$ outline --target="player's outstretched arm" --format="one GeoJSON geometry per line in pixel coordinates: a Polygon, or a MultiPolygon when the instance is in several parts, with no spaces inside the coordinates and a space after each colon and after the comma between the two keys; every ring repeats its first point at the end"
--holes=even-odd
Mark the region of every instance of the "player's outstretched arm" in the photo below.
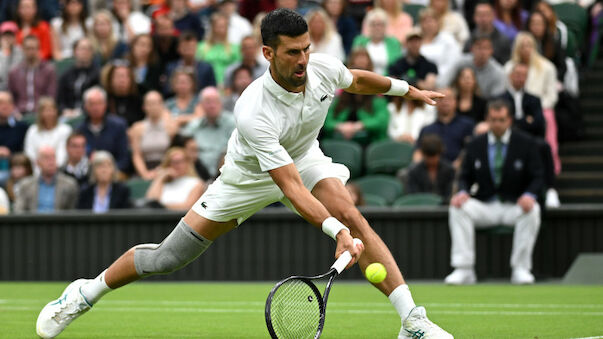
{"type": "Polygon", "coordinates": [[[408,85],[405,81],[386,77],[369,71],[361,70],[350,70],[354,78],[352,84],[344,91],[357,94],[382,94],[399,96],[403,96],[408,99],[422,101],[431,105],[435,105],[435,99],[444,97],[444,95],[435,91],[420,90],[413,86],[408,85]]]}

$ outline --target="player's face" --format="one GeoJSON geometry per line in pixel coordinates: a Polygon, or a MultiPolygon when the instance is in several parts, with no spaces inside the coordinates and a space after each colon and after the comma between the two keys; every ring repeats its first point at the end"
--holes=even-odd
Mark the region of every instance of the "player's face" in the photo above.
{"type": "Polygon", "coordinates": [[[263,51],[266,58],[270,63],[271,72],[273,77],[277,83],[289,91],[295,92],[299,92],[303,90],[307,79],[306,68],[308,63],[310,42],[309,33],[305,33],[296,37],[279,36],[279,43],[275,49],[265,45],[263,51]]]}

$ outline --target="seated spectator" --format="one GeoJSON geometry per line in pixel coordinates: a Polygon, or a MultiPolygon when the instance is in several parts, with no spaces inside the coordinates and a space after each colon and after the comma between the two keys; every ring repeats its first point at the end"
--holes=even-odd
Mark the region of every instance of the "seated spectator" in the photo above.
{"type": "Polygon", "coordinates": [[[196,85],[194,75],[188,67],[180,67],[172,72],[171,87],[174,91],[174,96],[166,100],[166,104],[165,108],[169,111],[171,117],[177,124],[180,127],[193,120],[202,116],[203,111],[198,108],[198,96],[195,90],[196,85]]]}
{"type": "Polygon", "coordinates": [[[220,13],[214,13],[211,17],[210,29],[206,38],[198,44],[196,55],[196,60],[203,60],[211,64],[214,72],[217,85],[222,86],[224,82],[224,77],[225,71],[228,66],[241,60],[240,48],[238,44],[231,44],[228,39],[228,18],[220,13]]]}
{"type": "Polygon", "coordinates": [[[142,104],[134,74],[127,61],[119,59],[104,67],[101,73],[101,85],[105,88],[108,95],[107,108],[108,106],[108,113],[118,116],[126,120],[129,127],[134,123],[143,119],[145,114],[142,111],[142,104]]]}
{"type": "Polygon", "coordinates": [[[509,75],[514,65],[521,63],[528,65],[528,74],[525,86],[526,91],[540,98],[542,105],[546,126],[546,140],[549,144],[551,148],[555,165],[555,173],[559,174],[561,170],[561,163],[558,153],[557,126],[554,109],[558,99],[558,85],[555,66],[537,51],[536,41],[530,33],[522,32],[517,35],[513,48],[511,60],[504,65],[506,73],[509,75]]]}
{"type": "Polygon", "coordinates": [[[136,83],[138,88],[138,92],[142,95],[151,90],[160,90],[160,82],[161,70],[157,60],[156,53],[154,49],[153,40],[150,34],[141,34],[133,37],[130,46],[131,46],[130,51],[127,56],[127,59],[134,74],[136,83]]]}
{"type": "MultiPolygon", "coordinates": [[[[459,168],[461,159],[460,154],[466,144],[470,139],[473,133],[474,123],[472,119],[462,116],[456,115],[457,103],[457,94],[452,88],[446,88],[439,91],[446,96],[437,102],[437,119],[434,123],[423,128],[420,133],[417,144],[421,146],[422,138],[430,134],[436,134],[442,139],[444,146],[443,158],[453,164],[455,168],[459,168]]],[[[415,160],[420,162],[420,153],[415,152],[415,160]]]]}
{"type": "Polygon", "coordinates": [[[496,18],[493,25],[511,41],[513,41],[518,33],[524,26],[529,13],[521,8],[521,2],[517,0],[495,0],[494,3],[496,18]]]}
{"type": "Polygon", "coordinates": [[[451,200],[449,212],[449,223],[452,243],[451,252],[451,266],[456,269],[444,279],[447,284],[468,284],[475,283],[476,279],[474,268],[475,262],[475,228],[493,227],[501,224],[515,228],[511,258],[511,282],[515,284],[534,284],[534,277],[531,273],[533,249],[540,225],[540,207],[535,198],[542,188],[542,167],[535,143],[532,138],[519,131],[511,129],[512,119],[509,109],[504,101],[499,100],[489,103],[487,117],[491,130],[486,134],[476,137],[467,147],[458,183],[459,191],[451,200]],[[508,166],[502,164],[514,164],[508,166]]]}
{"type": "Polygon", "coordinates": [[[323,53],[331,55],[342,61],[345,61],[345,52],[343,48],[342,40],[325,11],[319,8],[308,11],[305,17],[308,24],[308,30],[311,42],[310,49],[311,52],[323,53]]]}
{"type": "Polygon", "coordinates": [[[217,3],[218,6],[217,11],[229,18],[228,19],[228,38],[230,43],[235,44],[241,44],[243,38],[252,34],[252,27],[250,21],[238,14],[237,9],[239,1],[231,0],[224,0],[217,3]]]}
{"type": "Polygon", "coordinates": [[[0,24],[0,91],[4,91],[8,89],[8,79],[9,71],[23,60],[23,52],[20,46],[16,45],[15,36],[18,30],[17,25],[11,21],[7,21],[0,24]]]}
{"type": "Polygon", "coordinates": [[[218,90],[214,87],[209,87],[200,92],[200,104],[205,114],[204,116],[192,121],[182,129],[182,135],[192,136],[196,141],[199,148],[199,157],[204,166],[208,169],[211,176],[217,176],[219,159],[226,149],[228,141],[235,127],[233,113],[224,111],[218,90]]]}
{"type": "Polygon", "coordinates": [[[453,11],[450,8],[449,0],[430,0],[429,7],[433,9],[441,22],[441,30],[450,33],[455,39],[461,48],[465,44],[469,37],[469,29],[466,20],[459,12],[453,11]]]}
{"type": "MultiPolygon", "coordinates": [[[[461,48],[451,34],[441,30],[441,24],[434,10],[430,8],[426,8],[420,11],[420,24],[422,39],[422,45],[420,49],[420,53],[431,62],[436,63],[438,74],[443,75],[449,73],[461,56],[461,48]]],[[[438,80],[439,87],[444,83],[438,80]]]]}
{"type": "Polygon", "coordinates": [[[544,1],[539,1],[535,4],[534,9],[536,11],[540,11],[545,17],[548,24],[547,30],[550,32],[553,32],[553,36],[556,42],[558,41],[560,44],[562,49],[567,52],[569,57],[574,58],[576,47],[571,45],[569,41],[569,33],[568,28],[563,21],[559,20],[556,13],[552,7],[548,2],[544,1]],[[574,51],[568,50],[573,47],[574,51]],[[574,54],[569,54],[573,52],[574,54]]]}
{"type": "Polygon", "coordinates": [[[22,151],[25,137],[28,127],[26,123],[16,120],[15,116],[16,114],[11,94],[8,92],[0,91],[0,183],[5,181],[8,176],[8,163],[11,156],[14,153],[22,151]]]}
{"type": "Polygon", "coordinates": [[[73,66],[69,67],[60,77],[58,82],[57,99],[57,104],[62,118],[69,118],[81,115],[82,98],[83,92],[89,88],[98,85],[100,81],[99,76],[100,70],[93,62],[93,55],[94,51],[91,42],[88,38],[82,38],[76,42],[73,48],[74,62],[73,66]]]}
{"type": "Polygon", "coordinates": [[[555,30],[550,30],[548,21],[542,12],[536,10],[530,14],[527,23],[528,30],[534,37],[537,43],[538,51],[551,62],[552,62],[557,71],[557,80],[562,84],[567,69],[566,62],[566,55],[561,45],[560,41],[555,39],[555,30]]]}
{"type": "Polygon", "coordinates": [[[457,113],[470,118],[477,123],[485,120],[486,101],[481,97],[477,82],[475,71],[470,67],[465,67],[460,70],[452,86],[456,89],[458,96],[457,100],[458,104],[457,113]]]}
{"type": "Polygon", "coordinates": [[[35,36],[39,43],[36,50],[38,54],[39,59],[44,60],[50,60],[52,57],[52,38],[51,29],[48,23],[41,19],[38,10],[36,0],[19,0],[16,15],[16,22],[19,28],[16,37],[17,44],[23,44],[26,37],[30,36],[35,36]]]}
{"type": "Polygon", "coordinates": [[[175,29],[179,32],[184,32],[189,31],[194,33],[198,39],[202,39],[205,35],[205,31],[199,17],[190,12],[186,0],[166,0],[161,7],[152,14],[153,19],[162,16],[168,17],[173,20],[175,29]]]}
{"type": "Polygon", "coordinates": [[[200,91],[208,86],[216,86],[216,79],[212,65],[204,61],[196,60],[195,57],[198,41],[195,36],[195,35],[189,32],[184,32],[178,39],[177,48],[179,59],[170,63],[167,67],[166,72],[166,77],[168,81],[165,81],[164,88],[164,95],[168,96],[173,93],[173,89],[171,85],[171,81],[174,71],[179,68],[192,68],[196,85],[196,92],[200,91]]]}
{"type": "Polygon", "coordinates": [[[186,153],[187,157],[192,164],[198,177],[200,177],[203,181],[208,182],[213,179],[209,173],[207,169],[199,159],[199,149],[197,144],[194,138],[189,136],[185,136],[178,134],[173,137],[172,143],[170,147],[180,147],[184,149],[186,153]]]}
{"type": "Polygon", "coordinates": [[[229,95],[224,98],[224,109],[233,113],[236,102],[246,88],[252,83],[253,79],[252,70],[243,65],[233,71],[233,79],[232,84],[228,91],[229,95]]]}
{"type": "Polygon", "coordinates": [[[332,23],[336,28],[342,39],[342,42],[346,56],[350,53],[355,36],[358,35],[358,28],[354,19],[348,15],[346,9],[347,1],[343,0],[325,0],[323,3],[323,7],[327,13],[332,23]]]}
{"type": "Polygon", "coordinates": [[[15,101],[18,110],[23,114],[35,114],[37,107],[37,102],[41,96],[46,96],[55,97],[57,83],[55,69],[52,62],[39,59],[39,42],[36,36],[31,35],[24,38],[23,42],[24,58],[23,62],[16,66],[9,74],[9,89],[15,101]]]}
{"type": "Polygon", "coordinates": [[[152,182],[146,194],[147,199],[153,201],[157,201],[167,209],[178,210],[183,210],[190,209],[205,190],[206,186],[204,182],[197,177],[190,161],[187,159],[185,151],[181,148],[174,147],[168,150],[164,157],[159,173],[152,182]]]}
{"type": "Polygon", "coordinates": [[[1,187],[0,188],[0,215],[5,215],[9,213],[10,211],[10,202],[8,198],[8,196],[5,190],[1,187]]]}
{"type": "Polygon", "coordinates": [[[58,111],[54,99],[47,97],[43,97],[39,99],[38,107],[37,120],[36,124],[30,126],[26,134],[24,142],[24,152],[29,157],[32,162],[36,162],[37,150],[44,145],[49,146],[55,149],[57,164],[59,167],[64,165],[67,159],[66,150],[66,141],[72,131],[71,126],[63,123],[59,123],[58,118],[58,111]]]}
{"type": "MultiPolygon", "coordinates": [[[[374,3],[375,8],[383,9],[386,13],[388,18],[385,33],[388,36],[395,37],[401,45],[405,44],[405,40],[408,32],[413,28],[413,19],[410,15],[403,11],[403,5],[404,1],[398,0],[375,0],[374,3]]],[[[364,35],[369,35],[369,28],[365,24],[362,31],[364,35]]]]}
{"type": "Polygon", "coordinates": [[[353,183],[349,182],[345,185],[345,186],[351,198],[354,203],[354,206],[364,206],[365,204],[363,193],[359,186],[353,183]]]}
{"type": "Polygon", "coordinates": [[[118,169],[123,173],[127,173],[130,168],[130,161],[127,148],[128,142],[126,133],[127,123],[123,118],[107,113],[107,94],[101,87],[93,87],[84,92],[83,96],[86,119],[76,130],[82,133],[86,138],[86,152],[88,156],[93,152],[97,150],[105,150],[111,153],[116,160],[118,169]]]}
{"type": "Polygon", "coordinates": [[[436,111],[434,107],[419,101],[407,100],[402,97],[394,97],[387,106],[390,116],[388,127],[388,135],[390,139],[401,142],[406,142],[411,144],[415,143],[422,128],[433,123],[436,117],[436,111]]]}
{"type": "Polygon", "coordinates": [[[51,212],[63,210],[73,209],[77,203],[78,189],[77,183],[74,179],[59,172],[57,167],[54,148],[50,146],[41,146],[38,151],[37,158],[37,164],[40,170],[39,175],[27,177],[19,184],[19,186],[14,205],[14,210],[17,213],[32,212],[51,212]]]}
{"type": "Polygon", "coordinates": [[[111,60],[121,58],[126,52],[128,48],[126,44],[118,40],[113,30],[113,22],[111,13],[106,10],[100,10],[93,16],[92,27],[90,36],[95,52],[95,62],[99,67],[106,64],[111,60]]]}
{"type": "Polygon", "coordinates": [[[406,38],[406,54],[388,67],[388,74],[393,77],[405,80],[411,84],[415,85],[422,89],[431,90],[435,89],[438,72],[437,66],[420,54],[422,39],[421,31],[418,29],[412,29],[406,38]]]}
{"type": "Polygon", "coordinates": [[[10,161],[10,173],[8,178],[4,186],[8,195],[10,201],[14,203],[16,196],[18,193],[18,188],[21,180],[32,175],[33,173],[33,167],[31,162],[27,156],[22,153],[16,153],[11,156],[10,161]]]}
{"type": "MultiPolygon", "coordinates": [[[[153,40],[158,56],[160,69],[166,70],[169,63],[177,61],[179,57],[178,52],[178,40],[173,22],[169,17],[163,15],[153,19],[153,25],[154,28],[153,33],[153,40]]],[[[184,36],[188,32],[181,32],[180,37],[184,36]]],[[[196,47],[196,41],[193,50],[193,58],[196,47]]],[[[195,33],[191,33],[196,39],[195,33]]]]}
{"type": "Polygon", "coordinates": [[[497,29],[494,25],[495,16],[494,9],[491,3],[484,1],[476,4],[473,16],[475,23],[475,29],[472,31],[470,40],[466,42],[464,49],[466,53],[470,52],[473,43],[478,36],[488,36],[493,46],[493,56],[496,61],[502,65],[508,61],[510,57],[511,47],[512,40],[511,40],[497,29]]]}
{"type": "Polygon", "coordinates": [[[163,100],[160,93],[156,91],[150,91],[144,96],[143,107],[146,115],[145,119],[134,124],[128,132],[132,154],[132,162],[137,174],[145,180],[152,180],[156,176],[158,167],[167,149],[169,148],[172,138],[176,133],[178,128],[177,124],[165,116],[165,108],[163,104],[163,100]]]}
{"type": "MultiPolygon", "coordinates": [[[[326,138],[342,138],[348,140],[353,140],[363,145],[367,145],[372,142],[382,140],[387,138],[387,128],[389,117],[386,99],[380,96],[370,95],[353,94],[348,92],[342,92],[339,96],[334,99],[328,111],[323,129],[323,136],[326,138]]],[[[354,49],[350,55],[348,66],[353,69],[359,69],[372,71],[373,66],[370,57],[366,49],[354,49]]]]}
{"type": "Polygon", "coordinates": [[[505,90],[505,76],[502,66],[492,57],[493,49],[492,43],[486,35],[474,37],[471,50],[471,54],[462,56],[460,60],[454,64],[449,73],[443,73],[439,79],[439,83],[450,85],[455,77],[462,68],[468,67],[472,68],[475,73],[478,87],[482,95],[485,99],[495,98],[501,95],[505,90]]]}
{"type": "Polygon", "coordinates": [[[87,35],[86,20],[88,16],[83,0],[67,0],[62,9],[61,15],[52,19],[50,23],[52,28],[53,42],[53,59],[60,60],[73,57],[73,47],[75,43],[87,35]]]}
{"type": "Polygon", "coordinates": [[[64,166],[60,168],[61,172],[74,178],[78,183],[80,188],[84,188],[89,183],[89,161],[86,152],[86,136],[80,132],[75,131],[67,138],[66,145],[67,160],[64,166]]]}
{"type": "Polygon", "coordinates": [[[388,21],[388,17],[386,12],[379,7],[368,12],[364,20],[364,24],[367,28],[367,34],[358,36],[354,39],[353,48],[363,47],[367,50],[372,61],[374,72],[380,74],[386,74],[388,66],[397,60],[401,55],[401,46],[398,40],[392,36],[386,35],[386,28],[388,21]]]}
{"type": "Polygon", "coordinates": [[[112,0],[112,13],[117,23],[119,36],[118,35],[118,40],[125,43],[131,42],[135,36],[142,34],[149,34],[151,31],[151,19],[141,12],[134,9],[133,4],[134,0],[112,0]]]}
{"type": "Polygon", "coordinates": [[[243,66],[250,69],[252,73],[252,81],[257,79],[265,73],[269,64],[265,58],[261,55],[258,43],[254,37],[250,36],[246,36],[241,42],[241,52],[242,60],[239,62],[231,64],[225,71],[224,82],[224,88],[230,88],[233,86],[232,81],[234,71],[243,66]]]}
{"type": "Polygon", "coordinates": [[[131,207],[130,196],[130,189],[125,185],[117,182],[117,172],[115,166],[115,162],[111,154],[105,151],[97,151],[92,155],[91,166],[91,185],[84,188],[79,192],[79,198],[77,204],[77,209],[82,209],[91,210],[95,213],[105,213],[113,209],[125,209],[131,207]]]}
{"type": "Polygon", "coordinates": [[[449,200],[452,192],[452,187],[455,175],[455,170],[449,162],[441,158],[444,148],[442,141],[439,136],[432,134],[424,137],[421,141],[419,148],[422,155],[422,160],[418,163],[413,164],[408,170],[407,180],[405,184],[405,192],[410,194],[415,193],[433,193],[439,195],[446,204],[449,200]]]}

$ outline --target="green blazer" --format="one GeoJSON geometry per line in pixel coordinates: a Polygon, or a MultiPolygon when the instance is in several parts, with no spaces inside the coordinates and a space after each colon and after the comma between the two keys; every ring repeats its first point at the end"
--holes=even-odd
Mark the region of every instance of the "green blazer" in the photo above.
{"type": "MultiPolygon", "coordinates": [[[[358,120],[364,124],[365,129],[365,133],[359,132],[353,139],[353,140],[365,145],[375,141],[382,140],[387,138],[387,130],[390,116],[387,107],[387,100],[382,97],[375,96],[372,101],[372,113],[361,108],[357,112],[358,120]]],[[[335,117],[335,108],[339,100],[338,96],[331,105],[327,114],[323,130],[325,138],[343,138],[335,130],[335,126],[340,123],[347,121],[351,110],[347,108],[342,111],[335,117]]]]}
{"type": "MultiPolygon", "coordinates": [[[[384,41],[386,48],[388,64],[389,66],[402,56],[402,48],[399,42],[396,38],[390,36],[386,36],[384,41]]],[[[353,41],[352,49],[356,47],[362,47],[366,48],[366,47],[370,40],[367,36],[359,35],[353,41]]]]}

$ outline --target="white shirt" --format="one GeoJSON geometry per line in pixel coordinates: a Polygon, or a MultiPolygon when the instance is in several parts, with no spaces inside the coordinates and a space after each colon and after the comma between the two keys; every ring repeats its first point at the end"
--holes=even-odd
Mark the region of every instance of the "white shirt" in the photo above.
{"type": "Polygon", "coordinates": [[[341,37],[337,31],[331,33],[329,38],[325,37],[322,41],[313,42],[310,48],[312,53],[322,53],[330,55],[335,57],[342,61],[345,61],[345,53],[342,42],[341,37]]]}
{"type": "Polygon", "coordinates": [[[241,16],[234,12],[229,19],[228,36],[228,40],[231,44],[235,44],[239,45],[244,37],[252,35],[253,31],[253,27],[252,26],[247,19],[241,16]]]}
{"type": "Polygon", "coordinates": [[[352,74],[337,58],[324,54],[312,53],[306,70],[307,78],[305,92],[297,93],[289,92],[275,82],[269,70],[261,77],[248,86],[236,103],[234,112],[236,128],[230,138],[224,166],[221,168],[222,180],[243,183],[247,177],[253,181],[269,178],[267,171],[296,162],[314,150],[319,151],[317,137],[323,125],[336,89],[349,87],[354,79],[352,74]]]}
{"type": "Polygon", "coordinates": [[[416,141],[422,128],[434,122],[436,118],[436,110],[434,106],[426,105],[422,107],[417,107],[409,114],[408,105],[404,103],[398,112],[393,103],[389,103],[387,107],[390,114],[390,118],[388,126],[388,136],[392,139],[396,140],[402,136],[407,134],[412,136],[416,141]]]}
{"type": "Polygon", "coordinates": [[[4,215],[9,213],[10,209],[10,202],[8,198],[7,194],[4,189],[0,186],[0,215],[4,215]]]}
{"type": "Polygon", "coordinates": [[[64,33],[62,29],[63,19],[60,17],[56,17],[51,20],[51,25],[53,29],[58,35],[60,41],[53,43],[59,43],[61,51],[61,58],[63,59],[68,58],[73,56],[73,44],[82,38],[86,35],[82,26],[80,25],[69,25],[64,33]]]}
{"type": "Polygon", "coordinates": [[[451,34],[447,32],[440,31],[436,37],[429,43],[423,43],[420,49],[420,54],[422,55],[430,61],[436,64],[438,70],[438,74],[449,74],[456,63],[460,58],[462,54],[459,45],[451,34]]]}
{"type": "Polygon", "coordinates": [[[185,176],[166,183],[164,184],[159,201],[164,205],[172,204],[185,203],[190,193],[200,181],[197,177],[189,176],[185,176]]]}
{"type": "Polygon", "coordinates": [[[24,152],[32,162],[32,164],[36,164],[38,149],[43,145],[51,146],[55,149],[57,166],[61,167],[67,161],[66,146],[66,141],[72,131],[72,128],[66,124],[59,123],[53,130],[40,130],[37,124],[34,124],[29,127],[26,133],[24,141],[24,152]]]}
{"type": "Polygon", "coordinates": [[[386,46],[383,40],[378,43],[374,43],[371,41],[369,41],[366,46],[367,51],[371,59],[373,66],[373,71],[378,74],[385,74],[386,69],[388,64],[388,56],[386,46]]]}

